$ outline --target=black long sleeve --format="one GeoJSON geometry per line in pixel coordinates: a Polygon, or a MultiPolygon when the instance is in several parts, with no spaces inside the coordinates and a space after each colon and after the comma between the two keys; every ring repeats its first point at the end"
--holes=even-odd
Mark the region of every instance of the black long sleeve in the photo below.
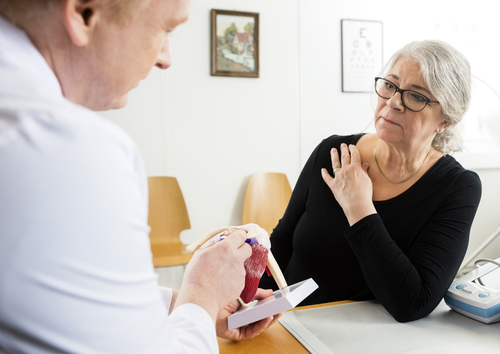
{"type": "MultiPolygon", "coordinates": [[[[410,321],[426,316],[437,306],[454,277],[466,252],[470,228],[480,200],[481,184],[477,174],[464,169],[452,156],[444,156],[433,166],[408,190],[396,197],[386,201],[373,202],[378,213],[367,217],[350,227],[341,208],[322,179],[320,170],[323,166],[332,173],[329,152],[332,147],[338,148],[342,142],[355,144],[361,136],[333,136],[323,141],[311,155],[300,176],[285,214],[271,236],[272,250],[290,285],[311,277],[321,286],[300,305],[304,305],[350,299],[357,300],[376,298],[398,321],[410,321]]],[[[273,279],[263,276],[261,287],[275,287],[273,279]]]]}

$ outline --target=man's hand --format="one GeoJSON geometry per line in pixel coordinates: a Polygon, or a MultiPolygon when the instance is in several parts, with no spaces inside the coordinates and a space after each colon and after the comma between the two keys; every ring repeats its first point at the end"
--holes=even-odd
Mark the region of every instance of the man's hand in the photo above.
{"type": "Polygon", "coordinates": [[[182,285],[175,303],[175,308],[185,303],[193,303],[198,305],[205,309],[215,322],[217,316],[220,311],[237,299],[244,287],[245,277],[244,261],[251,256],[252,250],[250,246],[245,243],[246,236],[246,232],[240,230],[232,233],[222,242],[207,247],[196,251],[188,265],[185,272],[182,285]]]}
{"type": "MultiPolygon", "coordinates": [[[[216,324],[216,332],[218,337],[235,341],[250,339],[260,334],[264,330],[276,322],[281,317],[283,313],[268,317],[252,324],[231,330],[228,329],[228,316],[232,314],[238,310],[240,306],[239,302],[235,300],[218,313],[216,324]]],[[[264,290],[259,288],[254,299],[260,300],[272,295],[272,290],[264,290]]]]}

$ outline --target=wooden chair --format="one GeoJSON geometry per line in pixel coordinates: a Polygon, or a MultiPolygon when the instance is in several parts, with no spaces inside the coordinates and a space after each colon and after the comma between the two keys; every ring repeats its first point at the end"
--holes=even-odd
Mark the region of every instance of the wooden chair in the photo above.
{"type": "Polygon", "coordinates": [[[248,183],[243,207],[242,224],[255,223],[267,231],[271,236],[271,233],[276,226],[283,215],[289,202],[292,191],[286,175],[282,173],[258,173],[250,176],[248,183]]]}
{"type": "Polygon", "coordinates": [[[151,228],[150,236],[151,247],[154,267],[167,267],[187,264],[190,260],[192,255],[186,252],[186,245],[181,242],[180,238],[180,234],[182,230],[190,229],[190,223],[188,213],[182,193],[176,178],[172,177],[148,177],[149,193],[149,212],[148,223],[151,228]]]}

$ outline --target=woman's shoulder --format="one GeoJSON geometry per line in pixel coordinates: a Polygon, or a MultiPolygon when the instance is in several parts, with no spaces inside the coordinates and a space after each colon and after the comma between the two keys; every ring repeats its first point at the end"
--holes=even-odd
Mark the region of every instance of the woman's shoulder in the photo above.
{"type": "Polygon", "coordinates": [[[331,159],[330,154],[331,149],[335,148],[340,151],[340,145],[343,143],[348,144],[346,145],[352,144],[356,145],[360,138],[366,134],[362,133],[361,134],[343,135],[332,135],[322,140],[317,146],[311,155],[311,159],[318,161],[329,160],[331,159]]]}
{"type": "Polygon", "coordinates": [[[464,168],[460,162],[455,159],[452,155],[447,154],[440,158],[440,159],[436,165],[438,165],[440,171],[444,173],[453,174],[463,174],[471,176],[477,176],[477,173],[471,170],[464,168]]]}
{"type": "Polygon", "coordinates": [[[309,157],[306,167],[306,169],[308,165],[311,169],[318,164],[324,167],[328,165],[328,161],[331,161],[330,152],[333,147],[339,150],[342,143],[351,144],[356,144],[359,140],[364,134],[354,134],[352,135],[332,135],[322,140],[316,147],[309,157]]]}
{"type": "Polygon", "coordinates": [[[332,135],[322,140],[318,147],[324,148],[323,147],[328,149],[328,151],[332,148],[339,148],[342,143],[346,143],[347,145],[352,144],[356,145],[356,144],[359,140],[359,139],[365,135],[365,133],[358,133],[360,134],[344,135],[332,135]]]}
{"type": "Polygon", "coordinates": [[[480,189],[482,184],[478,175],[475,171],[469,170],[463,167],[453,156],[449,155],[444,155],[431,169],[429,175],[447,182],[446,183],[450,186],[453,185],[458,188],[474,185],[480,189]]]}

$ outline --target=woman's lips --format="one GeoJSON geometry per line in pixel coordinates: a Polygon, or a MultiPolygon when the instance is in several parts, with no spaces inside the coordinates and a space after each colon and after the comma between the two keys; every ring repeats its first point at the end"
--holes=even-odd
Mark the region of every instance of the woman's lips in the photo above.
{"type": "Polygon", "coordinates": [[[382,119],[387,122],[391,124],[398,125],[397,123],[385,117],[379,117],[382,119]]]}

